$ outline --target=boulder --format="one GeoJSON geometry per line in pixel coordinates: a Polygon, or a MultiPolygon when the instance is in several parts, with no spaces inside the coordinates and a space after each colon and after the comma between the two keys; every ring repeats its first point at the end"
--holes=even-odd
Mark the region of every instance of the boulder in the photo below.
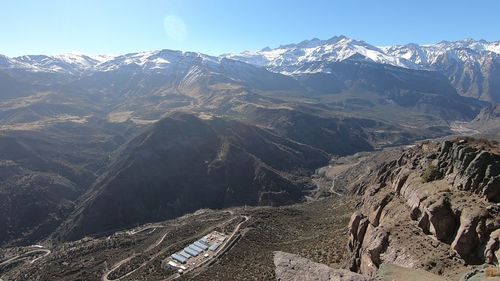
{"type": "Polygon", "coordinates": [[[359,245],[362,241],[364,237],[369,221],[368,220],[364,215],[359,212],[355,212],[351,217],[349,224],[349,231],[350,235],[349,240],[349,247],[351,251],[357,249],[359,245]]]}
{"type": "Polygon", "coordinates": [[[389,235],[387,231],[382,227],[374,227],[369,224],[363,241],[363,245],[360,254],[361,257],[360,270],[361,273],[372,277],[376,274],[378,267],[381,263],[381,255],[386,249],[388,245],[388,241],[389,235]]]}
{"type": "Polygon", "coordinates": [[[343,269],[335,269],[323,264],[317,263],[305,258],[293,254],[277,251],[274,254],[275,275],[277,281],[375,281],[374,279],[343,269]]]}
{"type": "Polygon", "coordinates": [[[429,219],[429,230],[438,240],[446,243],[451,241],[454,233],[456,229],[456,222],[454,214],[451,209],[449,201],[444,197],[440,197],[439,199],[428,207],[426,211],[429,219]]]}
{"type": "Polygon", "coordinates": [[[500,281],[500,269],[498,268],[494,268],[486,266],[482,266],[479,268],[477,268],[466,273],[458,280],[462,281],[500,281]]]}
{"type": "Polygon", "coordinates": [[[500,229],[497,229],[490,234],[489,239],[485,247],[485,251],[484,253],[486,263],[499,265],[500,261],[500,229]]]}
{"type": "Polygon", "coordinates": [[[451,245],[451,248],[457,252],[461,257],[466,258],[471,256],[475,256],[475,252],[479,247],[480,241],[480,233],[478,233],[479,227],[478,227],[481,221],[484,221],[484,216],[483,212],[469,212],[465,211],[467,212],[462,212],[460,219],[460,226],[458,230],[454,240],[451,245]]]}

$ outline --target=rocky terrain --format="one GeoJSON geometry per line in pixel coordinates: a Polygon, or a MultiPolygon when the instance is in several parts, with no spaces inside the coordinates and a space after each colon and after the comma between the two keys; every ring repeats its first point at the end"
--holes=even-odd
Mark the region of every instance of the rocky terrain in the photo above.
{"type": "Polygon", "coordinates": [[[482,264],[498,264],[500,217],[498,205],[499,200],[500,160],[498,144],[461,138],[440,143],[425,142],[382,161],[378,164],[376,169],[371,170],[352,185],[352,192],[361,196],[360,210],[352,215],[349,228],[350,235],[349,248],[352,252],[351,269],[374,277],[380,264],[390,263],[404,267],[419,268],[454,279],[470,266],[482,264]]]}

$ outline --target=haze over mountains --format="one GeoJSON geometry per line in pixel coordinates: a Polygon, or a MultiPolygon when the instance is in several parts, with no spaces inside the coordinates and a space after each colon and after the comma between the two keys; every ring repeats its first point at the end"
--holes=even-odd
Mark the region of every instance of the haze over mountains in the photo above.
{"type": "Polygon", "coordinates": [[[87,234],[175,217],[205,207],[218,208],[246,204],[274,205],[304,201],[311,188],[309,176],[333,155],[347,155],[451,134],[455,123],[472,121],[484,106],[500,101],[499,42],[469,40],[420,46],[415,44],[379,48],[364,42],[340,36],[325,40],[315,39],[259,51],[223,55],[216,57],[198,53],[164,50],[109,56],[63,55],[56,56],[30,55],[13,58],[0,56],[0,94],[1,206],[5,211],[0,218],[5,226],[0,233],[0,243],[28,243],[45,237],[59,227],[61,237],[75,239],[87,234]],[[185,162],[183,171],[168,163],[169,155],[187,156],[200,139],[213,140],[201,148],[207,155],[194,155],[185,162]],[[129,194],[148,187],[151,193],[143,193],[142,203],[130,208],[129,194]],[[201,194],[209,185],[218,195],[197,203],[194,194],[201,194]],[[116,198],[114,209],[121,214],[109,213],[109,218],[92,215],[103,213],[110,198],[116,198]],[[242,177],[229,177],[233,168],[241,166],[242,177]],[[143,207],[154,199],[155,210],[150,212],[143,207]],[[205,133],[192,134],[190,127],[205,133]],[[194,175],[198,181],[191,182],[189,178],[194,175]]]}

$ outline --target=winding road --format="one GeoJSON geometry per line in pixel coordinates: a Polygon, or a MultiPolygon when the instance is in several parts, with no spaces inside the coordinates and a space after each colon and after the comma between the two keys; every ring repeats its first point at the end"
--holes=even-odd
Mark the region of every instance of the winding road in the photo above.
{"type": "MultiPolygon", "coordinates": [[[[109,275],[122,265],[131,260],[136,255],[129,257],[120,261],[113,265],[113,267],[107,272],[103,275],[102,280],[105,281],[111,281],[108,277],[109,275]]],[[[121,277],[117,279],[112,279],[114,280],[118,280],[124,277],[123,275],[122,277],[121,277]]]]}
{"type": "Polygon", "coordinates": [[[150,234],[156,230],[158,228],[162,228],[165,226],[159,225],[152,225],[136,230],[131,230],[126,232],[126,234],[130,235],[134,235],[140,233],[149,229],[153,229],[147,234],[150,234]]]}
{"type": "MultiPolygon", "coordinates": [[[[144,266],[159,255],[162,252],[159,252],[151,257],[149,260],[141,264],[141,265],[129,272],[116,279],[109,279],[109,275],[116,270],[122,265],[126,263],[136,256],[138,255],[136,255],[132,256],[122,260],[114,264],[113,267],[102,276],[102,281],[114,281],[119,280],[125,277],[130,275],[144,266]]],[[[155,243],[150,245],[145,251],[146,252],[150,251],[159,246],[163,241],[167,235],[168,235],[169,231],[166,231],[162,236],[162,237],[155,242],[155,243]]],[[[154,227],[148,227],[135,232],[131,231],[126,233],[133,235],[134,235],[145,230],[153,228],[154,229],[147,234],[150,234],[159,227],[164,227],[162,226],[156,226],[154,227]]]]}
{"type": "Polygon", "coordinates": [[[39,249],[29,251],[6,260],[0,263],[0,268],[21,260],[27,259],[31,256],[37,255],[40,253],[45,253],[41,256],[39,256],[30,261],[30,265],[37,261],[47,256],[51,253],[51,250],[39,248],[39,249]]]}
{"type": "Polygon", "coordinates": [[[148,248],[146,251],[149,251],[155,248],[160,245],[168,234],[170,232],[166,231],[168,232],[165,232],[163,236],[153,245],[152,245],[149,247],[148,248]]]}
{"type": "Polygon", "coordinates": [[[45,254],[41,256],[36,258],[29,262],[32,264],[41,259],[47,256],[51,253],[51,251],[47,249],[42,249],[38,251],[45,251],[45,254]]]}

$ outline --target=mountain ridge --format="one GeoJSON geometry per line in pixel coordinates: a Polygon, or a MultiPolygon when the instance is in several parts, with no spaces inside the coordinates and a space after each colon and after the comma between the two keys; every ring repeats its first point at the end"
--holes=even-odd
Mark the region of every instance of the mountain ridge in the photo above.
{"type": "MultiPolygon", "coordinates": [[[[234,58],[241,54],[257,54],[281,49],[302,48],[313,48],[328,44],[332,44],[343,43],[344,45],[362,46],[372,50],[396,57],[400,57],[407,60],[400,64],[395,62],[387,64],[398,66],[412,66],[421,69],[417,65],[407,64],[413,61],[405,56],[397,56],[393,54],[395,49],[406,47],[434,48],[439,49],[456,49],[460,48],[469,49],[479,52],[482,51],[500,54],[500,41],[487,41],[483,39],[477,40],[469,38],[461,40],[453,41],[443,40],[437,43],[431,44],[420,44],[414,43],[387,45],[381,46],[372,45],[362,40],[353,39],[343,35],[328,38],[324,40],[316,38],[295,43],[281,45],[275,48],[266,47],[258,51],[244,51],[240,53],[226,53],[219,55],[208,55],[201,52],[184,51],[169,49],[163,49],[151,51],[145,51],[133,52],[120,55],[88,55],[80,53],[65,53],[58,55],[26,55],[11,57],[0,54],[0,68],[20,68],[32,65],[35,71],[48,70],[51,68],[44,68],[42,63],[47,64],[57,62],[65,62],[70,64],[88,67],[93,67],[108,63],[121,58],[125,59],[157,55],[163,53],[175,53],[183,55],[193,55],[212,60],[220,60],[224,58],[234,58]],[[41,69],[36,69],[37,65],[41,69]]],[[[335,61],[341,61],[351,56],[342,53],[337,56],[332,56],[335,61]]],[[[51,71],[59,71],[62,69],[54,69],[51,71]]],[[[246,61],[242,59],[235,59],[238,60],[246,61]]]]}
{"type": "Polygon", "coordinates": [[[328,65],[334,62],[353,61],[369,62],[411,69],[436,71],[447,76],[460,95],[496,103],[500,102],[500,84],[496,82],[500,76],[500,41],[492,41],[467,39],[455,41],[443,41],[433,44],[418,44],[412,43],[380,47],[341,35],[324,40],[315,38],[294,44],[287,44],[274,48],[267,47],[257,51],[251,51],[213,56],[198,52],[180,51],[166,49],[153,51],[131,53],[115,56],[89,56],[81,54],[66,54],[53,56],[37,55],[28,55],[10,58],[0,54],[0,69],[10,73],[18,71],[32,73],[45,73],[54,75],[85,76],[94,73],[110,71],[125,67],[138,67],[143,71],[161,71],[168,68],[171,63],[186,58],[198,59],[213,65],[221,64],[225,58],[265,68],[270,71],[290,76],[309,73],[331,73],[332,69],[328,65]]]}

